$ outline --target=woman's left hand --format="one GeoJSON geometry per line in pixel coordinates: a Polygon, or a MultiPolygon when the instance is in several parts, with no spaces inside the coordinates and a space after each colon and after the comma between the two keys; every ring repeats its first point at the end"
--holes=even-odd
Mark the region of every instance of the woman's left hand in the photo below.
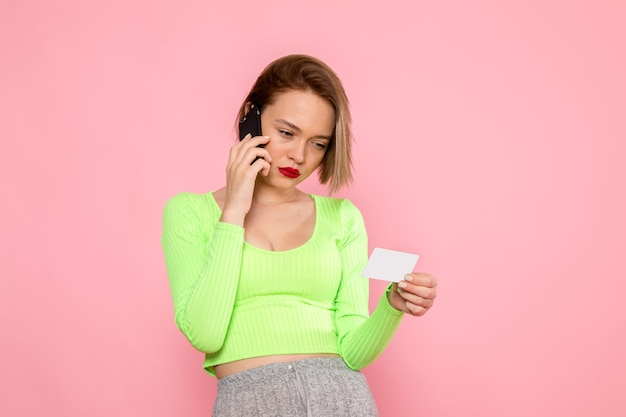
{"type": "Polygon", "coordinates": [[[435,277],[429,274],[414,272],[406,275],[404,279],[398,283],[393,283],[391,290],[389,292],[388,299],[391,306],[396,309],[415,316],[422,316],[432,307],[436,295],[437,281],[435,277]]]}

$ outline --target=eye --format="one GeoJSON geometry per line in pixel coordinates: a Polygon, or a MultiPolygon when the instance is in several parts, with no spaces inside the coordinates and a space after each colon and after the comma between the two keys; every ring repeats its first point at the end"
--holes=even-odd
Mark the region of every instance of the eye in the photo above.
{"type": "Polygon", "coordinates": [[[279,133],[284,136],[288,137],[292,137],[293,135],[293,133],[287,130],[283,129],[279,129],[279,133]]]}
{"type": "Polygon", "coordinates": [[[326,149],[327,147],[326,143],[320,142],[313,142],[314,146],[319,149],[322,150],[326,149]]]}

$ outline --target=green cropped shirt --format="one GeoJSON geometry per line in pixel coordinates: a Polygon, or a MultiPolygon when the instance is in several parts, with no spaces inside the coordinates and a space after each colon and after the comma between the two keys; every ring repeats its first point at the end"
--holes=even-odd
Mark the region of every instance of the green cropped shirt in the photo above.
{"type": "Polygon", "coordinates": [[[252,357],[282,354],[330,353],[340,355],[351,369],[360,369],[370,364],[385,348],[400,323],[403,313],[390,307],[385,293],[370,317],[368,310],[369,281],[360,275],[367,261],[367,237],[361,213],[349,200],[311,195],[315,203],[316,221],[312,237],[301,246],[287,251],[271,251],[258,248],[244,241],[244,228],[219,221],[221,211],[212,194],[181,193],[170,199],[164,208],[162,243],[173,301],[176,324],[195,348],[205,353],[204,368],[214,376],[214,365],[252,357]]]}

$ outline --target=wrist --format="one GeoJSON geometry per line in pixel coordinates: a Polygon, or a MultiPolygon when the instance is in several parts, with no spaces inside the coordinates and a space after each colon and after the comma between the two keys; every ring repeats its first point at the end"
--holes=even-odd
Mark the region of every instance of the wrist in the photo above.
{"type": "Polygon", "coordinates": [[[243,227],[246,214],[235,210],[228,210],[224,209],[220,218],[220,222],[233,224],[238,226],[243,227]]]}
{"type": "Polygon", "coordinates": [[[400,312],[404,312],[401,307],[397,307],[398,301],[404,302],[402,298],[398,293],[397,283],[391,283],[387,288],[385,293],[389,306],[393,309],[400,312]]]}

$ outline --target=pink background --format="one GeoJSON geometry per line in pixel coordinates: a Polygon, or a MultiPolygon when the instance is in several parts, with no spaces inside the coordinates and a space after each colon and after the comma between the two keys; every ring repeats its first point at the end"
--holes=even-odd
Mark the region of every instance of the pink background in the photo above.
{"type": "MultiPolygon", "coordinates": [[[[350,198],[362,209],[370,234],[370,245],[420,253],[419,269],[439,276],[440,292],[435,308],[422,319],[406,317],[388,350],[365,371],[383,416],[626,416],[625,312],[626,244],[626,6],[620,1],[385,1],[381,5],[355,0],[227,2],[187,1],[45,1],[3,0],[0,4],[0,137],[2,313],[0,412],[1,416],[208,416],[217,383],[202,371],[202,358],[176,330],[160,244],[161,211],[167,199],[180,191],[204,192],[221,186],[237,107],[264,64],[283,54],[303,51],[329,62],[344,81],[354,112],[356,184],[338,194],[350,198]]],[[[385,284],[372,282],[372,301],[377,300],[385,284]]],[[[313,180],[304,189],[325,193],[313,180]]]]}

